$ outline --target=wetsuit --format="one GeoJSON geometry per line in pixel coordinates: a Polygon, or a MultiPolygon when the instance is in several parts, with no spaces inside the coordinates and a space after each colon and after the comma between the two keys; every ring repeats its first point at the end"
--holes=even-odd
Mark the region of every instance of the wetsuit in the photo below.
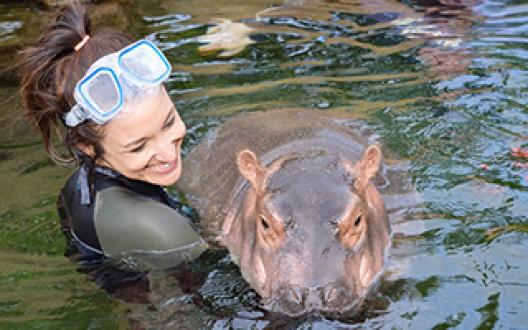
{"type": "Polygon", "coordinates": [[[180,214],[182,206],[167,193],[162,187],[141,181],[128,179],[117,172],[104,167],[95,166],[91,173],[92,177],[90,181],[86,166],[82,166],[69,177],[59,196],[58,207],[65,234],[71,237],[70,248],[74,247],[80,254],[79,262],[89,269],[99,267],[103,259],[113,259],[130,266],[136,271],[146,268],[169,268],[183,261],[198,257],[208,246],[193,229],[187,219],[180,214]]]}

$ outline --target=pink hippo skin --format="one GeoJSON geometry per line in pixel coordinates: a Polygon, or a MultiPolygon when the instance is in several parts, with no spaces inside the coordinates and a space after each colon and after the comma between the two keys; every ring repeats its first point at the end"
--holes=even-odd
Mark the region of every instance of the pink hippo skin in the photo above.
{"type": "Polygon", "coordinates": [[[184,164],[184,174],[179,183],[180,189],[187,193],[200,214],[205,232],[214,240],[227,247],[233,259],[240,267],[243,277],[259,293],[268,309],[292,315],[298,315],[311,312],[330,314],[349,312],[359,306],[383,270],[390,241],[390,227],[382,198],[371,181],[380,169],[382,157],[380,149],[375,143],[369,146],[360,129],[340,119],[332,118],[314,110],[284,109],[240,116],[225,123],[187,157],[184,164]]]}

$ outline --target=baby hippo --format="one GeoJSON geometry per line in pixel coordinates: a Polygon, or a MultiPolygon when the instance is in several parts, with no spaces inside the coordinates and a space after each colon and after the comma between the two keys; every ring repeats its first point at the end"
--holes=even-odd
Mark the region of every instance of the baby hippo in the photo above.
{"type": "Polygon", "coordinates": [[[214,136],[196,148],[188,158],[186,169],[199,174],[198,159],[213,166],[202,165],[202,178],[197,174],[182,178],[181,189],[190,193],[202,218],[202,225],[222,245],[227,247],[233,259],[240,267],[243,276],[260,295],[265,305],[271,310],[296,315],[312,312],[334,314],[352,310],[358,307],[382,272],[390,242],[390,227],[381,196],[372,182],[380,168],[382,159],[380,148],[374,144],[367,147],[354,129],[313,110],[281,110],[243,116],[225,124],[214,136]],[[199,192],[201,182],[209,183],[208,190],[223,187],[224,194],[199,192]],[[231,153],[224,147],[226,143],[237,148],[231,153]],[[232,142],[237,139],[244,139],[239,145],[232,142]],[[254,138],[245,138],[246,133],[254,138]]]}

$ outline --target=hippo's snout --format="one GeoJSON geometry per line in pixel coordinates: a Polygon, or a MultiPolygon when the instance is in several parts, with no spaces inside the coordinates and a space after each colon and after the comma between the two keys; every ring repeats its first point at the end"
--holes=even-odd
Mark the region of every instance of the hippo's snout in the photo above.
{"type": "Polygon", "coordinates": [[[341,311],[353,308],[358,302],[359,298],[351,293],[354,291],[337,284],[329,284],[322,287],[308,287],[292,286],[279,288],[272,303],[274,306],[274,310],[279,310],[285,313],[293,316],[313,312],[332,312],[341,311]]]}

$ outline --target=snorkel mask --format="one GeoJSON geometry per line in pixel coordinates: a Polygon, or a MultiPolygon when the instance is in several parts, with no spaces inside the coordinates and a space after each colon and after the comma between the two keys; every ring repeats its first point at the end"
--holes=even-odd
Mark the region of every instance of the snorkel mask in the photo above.
{"type": "Polygon", "coordinates": [[[106,123],[122,112],[125,102],[133,99],[145,92],[157,87],[170,76],[171,65],[161,51],[150,41],[144,39],[130,45],[119,51],[105,56],[93,63],[84,76],[77,84],[74,91],[74,97],[77,103],[71,110],[64,115],[65,124],[70,127],[74,127],[88,119],[98,124],[106,123]]]}

